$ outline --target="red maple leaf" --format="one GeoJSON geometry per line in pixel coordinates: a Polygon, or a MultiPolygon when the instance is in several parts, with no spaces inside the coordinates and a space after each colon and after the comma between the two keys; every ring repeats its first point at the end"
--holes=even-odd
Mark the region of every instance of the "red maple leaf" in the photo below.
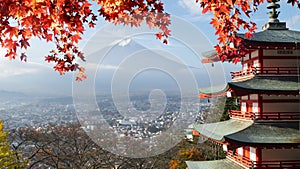
{"type": "Polygon", "coordinates": [[[77,33],[78,34],[73,34],[75,35],[71,36],[72,42],[78,43],[80,39],[81,40],[82,39],[80,35],[77,33]]]}
{"type": "Polygon", "coordinates": [[[164,35],[160,32],[155,34],[157,38],[161,40],[163,36],[164,35]]]}

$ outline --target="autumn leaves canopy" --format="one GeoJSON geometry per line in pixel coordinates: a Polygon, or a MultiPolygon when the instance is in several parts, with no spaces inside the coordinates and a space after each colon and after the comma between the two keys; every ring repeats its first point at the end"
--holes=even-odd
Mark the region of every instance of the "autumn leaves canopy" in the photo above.
{"type": "MultiPolygon", "coordinates": [[[[84,68],[77,64],[75,60],[78,58],[84,60],[84,54],[78,49],[78,43],[82,38],[83,33],[88,27],[93,28],[99,16],[110,22],[116,24],[123,24],[133,26],[140,26],[144,20],[150,28],[154,27],[160,29],[160,32],[156,33],[156,37],[164,43],[167,43],[167,39],[171,34],[171,30],[167,29],[170,24],[170,15],[165,12],[163,4],[160,0],[62,0],[2,0],[0,4],[0,45],[7,50],[5,56],[10,59],[14,59],[18,57],[22,60],[27,61],[26,49],[30,46],[30,40],[33,38],[38,38],[55,44],[55,48],[45,57],[46,61],[55,63],[54,69],[58,71],[61,75],[69,71],[78,71],[77,81],[80,81],[86,77],[84,73],[84,68]]],[[[219,42],[215,47],[221,57],[222,60],[229,59],[237,62],[239,57],[243,55],[241,40],[236,34],[241,28],[246,31],[246,38],[249,38],[256,29],[255,23],[246,21],[240,16],[244,15],[249,17],[249,13],[256,10],[257,6],[265,1],[263,0],[217,0],[213,1],[209,0],[196,0],[203,13],[212,12],[213,16],[210,22],[215,29],[219,42]]],[[[298,0],[289,0],[287,3],[298,4],[298,0]]]]}

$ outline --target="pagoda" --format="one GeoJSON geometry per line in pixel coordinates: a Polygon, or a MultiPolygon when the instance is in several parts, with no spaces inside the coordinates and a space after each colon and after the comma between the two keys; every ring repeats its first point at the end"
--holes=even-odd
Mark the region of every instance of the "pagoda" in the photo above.
{"type": "MultiPolygon", "coordinates": [[[[194,126],[201,136],[221,146],[226,153],[226,158],[221,160],[209,161],[187,161],[188,169],[211,168],[300,168],[300,134],[299,127],[300,113],[299,82],[300,78],[299,74],[300,70],[300,31],[289,30],[286,26],[286,22],[281,22],[277,19],[279,12],[275,11],[280,7],[276,2],[279,0],[274,0],[266,7],[270,10],[268,23],[263,26],[262,31],[255,33],[251,39],[246,39],[242,33],[238,35],[243,38],[242,42],[248,50],[247,54],[241,59],[242,71],[231,73],[232,79],[223,89],[218,91],[210,90],[200,90],[199,98],[206,98],[225,95],[228,97],[238,97],[240,100],[240,110],[229,110],[230,119],[222,122],[202,124],[195,124],[194,126]]],[[[207,57],[201,61],[206,62],[212,62],[217,61],[218,55],[214,52],[208,52],[207,57]]]]}

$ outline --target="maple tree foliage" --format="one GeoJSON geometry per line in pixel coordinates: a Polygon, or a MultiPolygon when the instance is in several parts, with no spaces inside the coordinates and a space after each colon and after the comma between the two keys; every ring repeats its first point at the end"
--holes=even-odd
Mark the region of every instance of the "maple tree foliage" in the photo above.
{"type": "MultiPolygon", "coordinates": [[[[22,61],[27,61],[26,49],[30,46],[30,40],[33,38],[38,38],[55,44],[55,49],[51,50],[45,58],[46,61],[55,63],[54,69],[58,71],[61,75],[69,71],[77,71],[77,80],[80,81],[87,77],[84,73],[85,69],[76,63],[77,58],[85,60],[84,55],[78,47],[78,43],[81,39],[86,27],[94,28],[98,17],[103,17],[107,21],[116,24],[123,24],[133,26],[140,26],[144,20],[150,28],[154,27],[162,30],[156,34],[157,38],[167,44],[167,38],[171,35],[168,27],[170,24],[170,15],[164,11],[163,3],[159,0],[1,0],[0,7],[0,45],[7,50],[5,56],[12,60],[19,56],[22,61]],[[98,12],[93,12],[91,2],[98,4],[98,12]]],[[[239,56],[244,54],[241,38],[237,37],[237,32],[242,28],[246,30],[246,38],[250,38],[255,30],[257,29],[255,23],[245,21],[240,16],[244,14],[249,17],[250,12],[255,11],[259,5],[266,0],[195,0],[203,10],[203,13],[211,12],[213,15],[211,23],[216,32],[219,42],[215,47],[219,54],[222,60],[232,59],[235,63],[239,61],[239,56]]],[[[298,0],[288,0],[292,5],[299,4],[298,0]]]]}
{"type": "MultiPolygon", "coordinates": [[[[250,17],[250,13],[257,10],[259,5],[265,2],[270,2],[273,0],[211,0],[196,0],[197,3],[199,3],[203,13],[212,12],[213,16],[210,23],[216,31],[215,33],[218,37],[219,42],[215,47],[215,48],[221,61],[227,60],[231,61],[231,60],[235,63],[239,62],[240,58],[245,55],[246,49],[243,45],[241,37],[237,36],[237,32],[243,29],[246,31],[244,38],[248,39],[252,37],[254,32],[257,28],[255,23],[251,21],[246,21],[242,16],[250,17]]],[[[298,0],[288,0],[287,3],[291,3],[293,6],[297,3],[300,9],[300,4],[298,0]]]]}
{"type": "Polygon", "coordinates": [[[94,0],[99,6],[98,14],[91,9],[92,1],[86,0],[1,0],[0,7],[0,42],[2,47],[7,49],[5,56],[12,60],[19,56],[22,61],[27,61],[26,49],[30,46],[29,40],[35,37],[55,44],[56,48],[50,51],[48,56],[44,57],[46,61],[55,63],[54,69],[58,71],[62,74],[69,71],[78,71],[77,80],[80,81],[87,77],[84,73],[84,68],[76,63],[76,58],[84,59],[84,55],[78,47],[78,43],[82,38],[86,26],[94,28],[98,16],[104,17],[108,21],[117,24],[122,24],[134,26],[139,26],[144,19],[150,27],[156,27],[162,31],[155,35],[160,39],[167,43],[166,38],[171,34],[167,27],[170,23],[169,15],[164,12],[163,3],[158,0],[94,0]]]}
{"type": "Polygon", "coordinates": [[[193,146],[191,147],[185,147],[178,151],[178,152],[170,161],[170,169],[180,169],[187,168],[186,163],[186,161],[204,161],[205,159],[201,157],[202,153],[193,146]]]}

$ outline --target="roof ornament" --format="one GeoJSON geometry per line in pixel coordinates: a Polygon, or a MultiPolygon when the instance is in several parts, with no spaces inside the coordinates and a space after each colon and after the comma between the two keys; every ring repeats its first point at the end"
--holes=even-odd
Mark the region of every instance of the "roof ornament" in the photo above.
{"type": "Polygon", "coordinates": [[[269,22],[277,23],[280,21],[276,18],[278,18],[280,12],[276,11],[276,9],[280,8],[280,5],[275,3],[281,0],[272,0],[267,2],[271,3],[267,6],[267,8],[272,10],[269,12],[268,13],[270,20],[269,18],[269,22]]]}
{"type": "Polygon", "coordinates": [[[280,5],[276,3],[280,1],[281,0],[268,0],[269,5],[268,3],[267,9],[268,9],[272,10],[267,13],[269,16],[269,20],[267,24],[263,25],[262,29],[265,30],[288,30],[288,28],[286,28],[286,23],[284,22],[280,22],[278,19],[280,12],[276,10],[281,7],[280,6],[280,5]]]}

